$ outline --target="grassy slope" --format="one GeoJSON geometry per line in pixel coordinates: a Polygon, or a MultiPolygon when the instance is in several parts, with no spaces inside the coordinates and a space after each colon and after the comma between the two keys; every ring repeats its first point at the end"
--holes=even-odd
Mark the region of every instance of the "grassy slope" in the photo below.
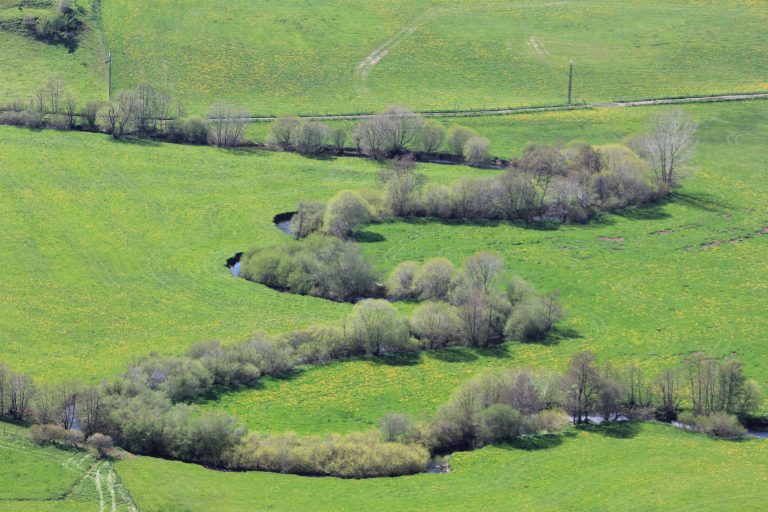
{"type": "Polygon", "coordinates": [[[616,438],[593,432],[583,432],[555,447],[534,451],[506,448],[488,448],[475,452],[455,454],[451,459],[453,473],[355,481],[324,478],[311,478],[262,473],[232,473],[214,472],[197,466],[142,457],[118,464],[118,471],[131,490],[140,509],[146,512],[200,511],[212,508],[222,512],[246,510],[507,510],[653,510],[667,508],[678,510],[743,510],[762,506],[768,496],[767,444],[756,441],[737,443],[717,441],[664,426],[647,424],[633,439],[616,438]],[[170,480],[174,481],[173,489],[161,483],[170,480]]]}
{"type": "Polygon", "coordinates": [[[4,512],[44,512],[49,511],[94,512],[108,507],[115,512],[134,511],[132,501],[110,462],[97,461],[91,452],[64,450],[51,447],[39,447],[27,439],[25,428],[0,422],[0,510],[4,512]]]}
{"type": "MultiPolygon", "coordinates": [[[[25,436],[27,430],[0,422],[0,483],[13,481],[13,485],[0,485],[0,500],[29,499],[43,500],[57,498],[68,492],[77,482],[94,462],[93,457],[86,453],[61,450],[54,448],[41,448],[28,441],[25,436]]],[[[0,508],[4,505],[0,502],[0,508]]]]}
{"type": "MultiPolygon", "coordinates": [[[[43,377],[78,376],[91,380],[111,376],[122,370],[130,358],[156,350],[176,354],[196,341],[241,339],[258,330],[279,331],[346,314],[350,307],[317,299],[281,294],[231,277],[224,264],[228,257],[257,243],[268,243],[284,236],[270,224],[274,214],[291,209],[304,197],[327,197],[343,187],[369,186],[376,180],[377,164],[361,160],[327,161],[305,159],[294,155],[224,151],[208,148],[114,142],[107,137],[79,133],[33,132],[5,127],[0,130],[0,206],[4,227],[0,235],[0,357],[15,368],[43,377]]],[[[435,174],[455,179],[462,170],[442,167],[433,169],[435,174]]]]}
{"type": "Polygon", "coordinates": [[[103,27],[115,60],[115,87],[133,87],[139,80],[147,79],[181,97],[192,112],[201,113],[216,99],[242,104],[261,114],[345,112],[377,109],[392,103],[404,103],[416,108],[472,108],[565,102],[568,60],[576,61],[574,99],[589,101],[767,89],[768,37],[764,29],[768,16],[764,3],[732,0],[725,2],[679,2],[667,0],[621,3],[593,0],[578,3],[529,1],[503,2],[492,1],[354,2],[349,0],[282,2],[229,1],[226,8],[209,0],[112,0],[103,3],[103,27]],[[356,66],[394,36],[397,40],[363,78],[356,66]]]}
{"type": "MultiPolygon", "coordinates": [[[[17,99],[28,100],[37,88],[45,84],[50,76],[57,75],[63,79],[66,90],[82,102],[89,100],[103,100],[107,97],[106,70],[100,42],[100,30],[94,20],[88,22],[94,29],[85,34],[81,44],[75,52],[71,53],[64,46],[45,44],[18,33],[0,30],[0,46],[2,53],[0,60],[0,105],[17,99]]],[[[22,17],[26,15],[24,10],[0,2],[0,17],[22,17]]]]}
{"type": "MultiPolygon", "coordinates": [[[[722,356],[733,355],[745,362],[749,373],[765,384],[768,374],[768,353],[765,346],[768,270],[764,255],[768,244],[768,236],[755,234],[768,224],[768,183],[763,163],[768,155],[762,142],[768,134],[768,102],[750,104],[689,106],[690,110],[702,123],[696,167],[700,170],[669,204],[620,216],[612,216],[588,226],[564,226],[555,231],[531,230],[505,224],[463,225],[423,222],[383,224],[369,228],[387,241],[364,246],[387,269],[406,259],[423,259],[439,253],[459,262],[474,251],[492,249],[502,253],[512,270],[544,289],[560,289],[571,316],[562,324],[572,335],[556,345],[508,345],[505,358],[468,352],[454,358],[423,354],[419,364],[383,364],[363,361],[337,364],[311,370],[285,381],[268,381],[263,389],[227,394],[219,403],[256,429],[267,431],[291,429],[303,432],[353,430],[376,424],[386,410],[397,410],[427,416],[467,377],[487,367],[520,364],[544,367],[562,366],[571,352],[588,349],[615,361],[637,360],[650,367],[676,361],[688,353],[699,350],[722,356]],[[743,242],[702,249],[701,243],[745,237],[743,242]],[[620,241],[606,241],[599,238],[624,238],[620,241]]],[[[597,144],[614,141],[642,128],[649,109],[627,109],[460,120],[491,136],[501,155],[516,154],[524,143],[533,140],[548,142],[581,138],[597,144]]]]}
{"type": "MultiPolygon", "coordinates": [[[[14,367],[44,377],[75,374],[91,380],[116,374],[130,358],[154,350],[176,354],[193,342],[215,338],[233,341],[261,328],[274,332],[344,315],[350,307],[315,299],[290,296],[230,278],[222,262],[234,252],[283,236],[270,225],[273,214],[292,208],[301,197],[327,197],[340,188],[366,186],[374,182],[377,165],[360,159],[315,160],[284,154],[233,152],[168,145],[118,143],[97,135],[47,132],[43,135],[6,127],[0,131],[1,210],[6,221],[0,246],[0,272],[5,285],[0,291],[2,358],[14,367]]],[[[608,217],[603,223],[542,232],[504,224],[493,226],[394,223],[371,227],[387,241],[364,246],[386,270],[402,260],[444,254],[458,261],[475,250],[492,248],[504,253],[512,269],[544,289],[560,288],[572,315],[565,325],[579,336],[555,346],[510,346],[510,361],[541,365],[562,363],[570,352],[588,347],[605,356],[628,358],[634,355],[656,365],[693,349],[736,355],[747,362],[749,372],[765,382],[766,354],[761,333],[765,333],[765,295],[751,292],[766,289],[765,235],[705,250],[696,247],[701,243],[752,234],[766,224],[766,186],[760,161],[764,161],[767,103],[747,105],[713,105],[691,108],[704,121],[698,161],[701,173],[687,184],[680,200],[634,215],[608,217]],[[600,237],[625,237],[622,243],[601,241],[600,237]],[[670,235],[651,234],[670,227],[670,235]]],[[[585,138],[600,144],[641,129],[648,109],[562,113],[537,120],[521,117],[480,120],[499,146],[509,151],[532,139],[585,138]]],[[[481,359],[459,371],[438,360],[435,371],[446,375],[437,386],[426,383],[412,391],[431,405],[443,399],[464,376],[486,365],[481,359]]],[[[334,365],[278,385],[277,399],[291,396],[293,387],[319,379],[344,384],[344,365],[334,365]]],[[[274,417],[253,408],[256,425],[300,423],[301,409],[274,405],[274,417]]],[[[418,381],[419,366],[392,367],[392,374],[369,372],[383,393],[407,371],[418,381]]],[[[364,421],[375,421],[382,407],[417,409],[422,403],[405,396],[373,406],[364,421]]],[[[433,165],[425,169],[433,179],[452,180],[469,169],[433,165]]],[[[335,387],[325,387],[332,401],[335,387]]]]}

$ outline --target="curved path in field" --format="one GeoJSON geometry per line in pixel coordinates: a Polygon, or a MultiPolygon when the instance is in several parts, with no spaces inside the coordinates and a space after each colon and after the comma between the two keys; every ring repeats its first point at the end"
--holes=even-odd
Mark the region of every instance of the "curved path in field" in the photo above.
{"type": "MultiPolygon", "coordinates": [[[[417,112],[413,115],[417,114],[427,117],[461,117],[505,115],[524,113],[573,110],[645,106],[694,103],[743,101],[762,99],[768,99],[768,93],[758,93],[730,94],[673,98],[664,98],[630,101],[620,101],[553,106],[525,107],[504,109],[476,110],[454,110],[417,112]]],[[[305,119],[316,120],[356,120],[370,118],[377,114],[328,114],[330,115],[307,116],[298,116],[305,119]]],[[[276,116],[264,116],[243,118],[251,122],[273,121],[276,116]]]]}

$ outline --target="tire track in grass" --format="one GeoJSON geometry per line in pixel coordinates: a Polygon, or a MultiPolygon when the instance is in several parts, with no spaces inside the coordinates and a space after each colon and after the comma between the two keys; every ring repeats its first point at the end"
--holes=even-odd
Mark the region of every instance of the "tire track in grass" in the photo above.
{"type": "Polygon", "coordinates": [[[101,483],[101,469],[100,465],[97,467],[94,479],[99,498],[99,511],[104,512],[105,510],[104,495],[101,483]]]}
{"type": "Polygon", "coordinates": [[[406,37],[417,31],[433,14],[436,8],[432,8],[418,15],[413,18],[407,23],[394,35],[385,41],[355,66],[355,75],[358,92],[363,93],[369,92],[365,83],[369,73],[389,52],[393,48],[398,44],[406,37]]]}

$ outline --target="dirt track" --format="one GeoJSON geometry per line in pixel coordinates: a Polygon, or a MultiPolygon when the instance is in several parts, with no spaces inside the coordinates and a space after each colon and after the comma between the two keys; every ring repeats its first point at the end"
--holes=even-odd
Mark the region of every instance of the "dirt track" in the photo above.
{"type": "MultiPolygon", "coordinates": [[[[457,117],[488,116],[549,111],[558,111],[582,109],[612,108],[676,104],[716,102],[739,101],[745,101],[759,99],[768,99],[768,93],[752,93],[748,94],[732,94],[675,98],[665,98],[630,101],[623,101],[554,106],[526,107],[503,109],[453,111],[449,110],[442,111],[416,112],[426,117],[457,117]]],[[[334,114],[330,115],[310,116],[301,116],[302,118],[314,120],[353,120],[371,118],[376,114],[334,114]]],[[[252,122],[272,121],[274,117],[250,117],[245,119],[252,122]]]]}

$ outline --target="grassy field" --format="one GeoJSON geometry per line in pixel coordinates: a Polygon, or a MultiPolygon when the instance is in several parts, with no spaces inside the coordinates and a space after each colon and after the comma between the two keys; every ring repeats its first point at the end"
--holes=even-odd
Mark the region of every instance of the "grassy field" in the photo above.
{"type": "MultiPolygon", "coordinates": [[[[284,236],[270,222],[275,214],[292,209],[304,197],[327,197],[346,187],[371,186],[375,181],[379,165],[362,160],[312,160],[293,155],[112,141],[109,137],[79,133],[33,132],[5,127],[0,130],[0,206],[4,226],[0,234],[0,356],[14,368],[47,378],[79,376],[91,381],[112,376],[123,370],[130,359],[154,350],[176,354],[197,341],[241,339],[258,330],[276,332],[346,315],[351,307],[313,298],[286,295],[231,277],[224,261],[234,253],[284,236]]],[[[434,167],[430,172],[445,179],[455,180],[465,169],[434,167]]]]}
{"type": "MultiPolygon", "coordinates": [[[[46,378],[77,375],[91,381],[119,373],[130,359],[153,350],[177,354],[192,343],[210,339],[235,340],[261,329],[274,332],[344,316],[350,307],[313,298],[285,295],[229,276],[223,261],[234,252],[284,236],[270,224],[273,214],[291,209],[300,198],[326,198],[338,190],[374,184],[378,164],[360,159],[308,159],[293,155],[141,143],[122,143],[89,134],[47,132],[40,134],[6,127],[0,131],[0,210],[6,220],[0,247],[0,274],[5,285],[0,290],[0,331],[3,359],[15,368],[46,378]]],[[[564,325],[573,336],[557,345],[510,345],[508,362],[558,366],[575,350],[592,349],[604,357],[638,358],[654,366],[696,349],[721,355],[733,353],[747,363],[748,372],[764,382],[768,357],[764,344],[766,295],[753,292],[766,289],[766,236],[755,234],[768,224],[763,138],[768,130],[768,103],[691,106],[702,125],[697,174],[670,204],[621,216],[610,216],[600,223],[542,231],[505,224],[392,223],[370,227],[386,241],[364,245],[385,271],[404,259],[421,259],[440,252],[457,262],[480,248],[500,250],[512,270],[544,289],[560,288],[571,315],[564,325]],[[702,249],[701,244],[742,237],[744,241],[702,249]]],[[[650,109],[552,113],[536,120],[523,116],[477,120],[499,149],[512,155],[529,140],[584,139],[603,144],[642,129],[650,109]]],[[[343,364],[304,373],[292,381],[272,384],[275,398],[284,399],[305,382],[344,381],[343,364]]],[[[443,386],[415,385],[411,393],[431,404],[441,401],[466,372],[446,369],[453,364],[437,360],[435,372],[453,375],[443,386]]],[[[451,166],[424,166],[431,179],[450,181],[465,173],[487,172],[451,166]]],[[[422,404],[404,398],[373,406],[364,421],[375,421],[383,408],[418,409],[422,404]]],[[[418,374],[418,366],[391,369],[418,374]]],[[[485,364],[467,364],[472,373],[485,364]]],[[[242,408],[242,400],[233,398],[233,407],[242,408]]],[[[301,417],[300,407],[286,411],[301,417]]]]}
{"type": "Polygon", "coordinates": [[[768,90],[768,8],[761,2],[738,0],[715,2],[658,0],[618,4],[604,0],[582,2],[526,0],[513,2],[452,0],[370,2],[362,4],[348,0],[281,2],[235,0],[222,4],[208,0],[116,0],[102,1],[99,13],[92,9],[88,29],[76,51],[35,41],[16,30],[3,29],[3,20],[18,19],[46,8],[44,0],[19,10],[20,0],[1,0],[0,5],[0,42],[5,58],[0,61],[0,103],[27,97],[51,75],[61,75],[69,91],[82,101],[107,99],[106,51],[113,52],[115,90],[132,87],[146,79],[183,101],[190,113],[200,115],[216,100],[238,103],[259,114],[360,112],[380,109],[396,102],[417,109],[465,109],[565,103],[569,60],[575,61],[574,100],[591,101],[768,90]]]}
{"type": "MultiPolygon", "coordinates": [[[[667,205],[611,216],[588,226],[564,226],[554,231],[527,229],[503,223],[452,224],[424,221],[375,225],[369,229],[386,240],[363,247],[387,269],[406,259],[422,260],[440,253],[458,262],[475,251],[491,249],[504,254],[509,268],[544,289],[559,289],[571,316],[562,324],[568,334],[555,345],[510,344],[502,356],[465,352],[452,358],[426,354],[408,364],[365,361],[338,363],[304,372],[289,380],[265,382],[265,388],[228,394],[209,407],[223,406],[257,430],[313,432],[352,430],[373,425],[389,410],[427,416],[467,377],[487,367],[520,364],[542,367],[562,367],[570,353],[590,349],[604,358],[626,362],[633,360],[650,367],[673,363],[695,350],[745,361],[747,372],[765,384],[768,373],[768,353],[765,346],[768,270],[764,255],[768,245],[768,235],[758,233],[768,226],[768,183],[763,162],[768,154],[761,141],[768,135],[768,102],[741,105],[702,105],[688,108],[702,122],[696,173],[667,205]]],[[[553,142],[582,138],[594,143],[608,143],[642,128],[649,109],[622,109],[461,120],[491,137],[502,155],[517,154],[523,143],[534,140],[553,142]]]]}
{"type": "Polygon", "coordinates": [[[660,0],[618,3],[598,0],[577,3],[529,1],[503,2],[492,0],[353,2],[349,0],[278,2],[227,1],[226,6],[207,0],[113,0],[102,2],[103,33],[115,60],[115,88],[131,87],[144,78],[182,98],[191,112],[202,113],[214,100],[226,100],[246,106],[257,113],[317,113],[368,111],[399,102],[418,109],[475,108],[566,102],[568,60],[576,62],[574,99],[590,101],[768,89],[768,10],[763,2],[745,1],[708,2],[660,0]]]}
{"type": "Polygon", "coordinates": [[[110,463],[96,460],[90,452],[67,450],[50,447],[40,447],[27,440],[25,428],[0,422],[0,510],[4,512],[40,512],[51,511],[94,512],[105,509],[105,505],[115,512],[129,512],[134,510],[132,501],[110,463]]]}
{"type": "MultiPolygon", "coordinates": [[[[61,77],[67,90],[80,100],[105,100],[107,96],[107,73],[101,35],[101,31],[95,21],[88,22],[95,27],[85,34],[77,50],[72,52],[60,45],[51,45],[37,41],[17,31],[0,30],[0,46],[2,53],[0,60],[0,106],[18,99],[28,100],[37,88],[44,85],[50,76],[57,76],[61,77]]],[[[0,23],[4,19],[15,19],[46,10],[46,8],[30,8],[18,9],[19,0],[0,0],[0,23]]]]}
{"type": "Polygon", "coordinates": [[[617,437],[601,432],[581,432],[548,449],[486,448],[475,452],[459,453],[451,456],[452,473],[352,481],[261,473],[235,473],[215,472],[197,466],[142,457],[117,464],[118,472],[129,487],[140,509],[145,512],[203,511],[213,509],[223,512],[244,510],[244,503],[251,510],[490,510],[518,509],[523,510],[651,510],[665,509],[705,511],[741,510],[760,508],[768,497],[768,443],[753,441],[740,443],[717,441],[666,426],[645,424],[637,432],[624,428],[618,435],[630,435],[631,439],[617,437]],[[173,480],[172,489],[165,483],[173,480]]]}

